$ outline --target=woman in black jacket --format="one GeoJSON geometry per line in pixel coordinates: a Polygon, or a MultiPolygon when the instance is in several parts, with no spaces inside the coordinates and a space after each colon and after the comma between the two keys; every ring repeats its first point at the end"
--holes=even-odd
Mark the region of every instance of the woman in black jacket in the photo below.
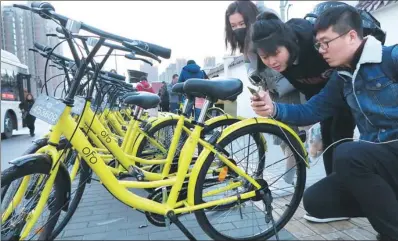
{"type": "Polygon", "coordinates": [[[34,103],[34,99],[31,93],[27,94],[25,100],[19,104],[19,107],[22,111],[22,115],[30,131],[30,135],[31,137],[35,136],[35,123],[36,117],[35,117],[29,113],[34,103]]]}

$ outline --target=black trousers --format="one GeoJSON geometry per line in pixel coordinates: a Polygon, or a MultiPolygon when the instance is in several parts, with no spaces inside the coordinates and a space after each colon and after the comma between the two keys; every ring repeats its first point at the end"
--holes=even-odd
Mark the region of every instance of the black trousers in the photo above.
{"type": "Polygon", "coordinates": [[[33,116],[29,114],[26,117],[25,122],[26,120],[26,124],[30,131],[30,134],[34,134],[35,130],[35,123],[36,117],[33,116]]]}
{"type": "Polygon", "coordinates": [[[169,112],[170,110],[169,106],[169,102],[161,102],[160,105],[161,111],[165,112],[169,112]]]}
{"type": "MultiPolygon", "coordinates": [[[[356,127],[355,121],[352,115],[351,111],[347,105],[346,107],[341,109],[336,115],[320,123],[322,140],[324,151],[328,147],[333,143],[339,140],[346,138],[352,138],[354,133],[355,125],[356,127]]],[[[347,141],[343,141],[335,144],[331,147],[323,154],[323,158],[326,175],[331,175],[333,168],[333,152],[336,147],[342,143],[347,141]]]]}
{"type": "Polygon", "coordinates": [[[392,238],[398,240],[398,142],[386,144],[374,144],[362,142],[350,142],[341,144],[337,147],[334,153],[334,160],[333,173],[313,185],[306,190],[304,194],[303,201],[304,207],[309,214],[318,218],[347,217],[366,217],[377,232],[381,234],[392,238]]]}

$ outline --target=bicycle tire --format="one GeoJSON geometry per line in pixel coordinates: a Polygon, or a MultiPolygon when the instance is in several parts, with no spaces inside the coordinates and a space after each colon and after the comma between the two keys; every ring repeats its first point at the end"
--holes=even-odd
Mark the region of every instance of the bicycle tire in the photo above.
{"type": "MultiPolygon", "coordinates": [[[[51,169],[51,163],[35,162],[29,162],[19,167],[15,166],[10,167],[2,172],[1,179],[1,187],[8,188],[11,183],[15,180],[25,176],[37,174],[48,174],[51,169]]],[[[61,212],[60,212],[65,202],[63,194],[60,190],[62,190],[62,185],[64,185],[64,180],[62,180],[60,175],[57,175],[54,182],[55,195],[54,204],[51,209],[49,219],[44,226],[43,231],[39,232],[40,233],[39,240],[51,240],[52,232],[57,222],[61,212]]],[[[8,240],[4,238],[2,233],[2,240],[8,240]]],[[[2,204],[3,202],[4,195],[2,195],[2,204]]]]}
{"type": "MultiPolygon", "coordinates": [[[[77,190],[75,191],[75,195],[70,199],[68,210],[65,216],[63,216],[61,222],[58,218],[57,223],[58,225],[55,226],[52,234],[50,239],[55,239],[62,231],[71,219],[79,204],[83,195],[87,181],[91,174],[88,164],[83,160],[80,163],[79,173],[80,171],[78,186],[77,190]]],[[[23,155],[32,154],[36,153],[39,149],[47,145],[49,139],[45,138],[44,139],[38,140],[25,151],[23,155]]],[[[62,150],[68,147],[68,143],[66,142],[60,141],[60,144],[57,149],[62,150]]]]}
{"type": "MultiPolygon", "coordinates": [[[[289,147],[297,150],[301,156],[305,156],[300,142],[287,131],[286,131],[284,135],[279,126],[261,123],[257,123],[252,125],[244,127],[238,130],[233,132],[218,143],[220,147],[224,147],[226,144],[230,143],[235,139],[250,133],[269,133],[275,135],[288,143],[290,141],[289,147]]],[[[294,214],[298,207],[302,198],[305,186],[306,176],[306,166],[297,153],[294,154],[297,165],[297,185],[294,192],[293,197],[289,205],[289,210],[283,214],[276,224],[276,230],[279,231],[284,227],[294,214]]],[[[264,232],[254,236],[246,238],[236,238],[224,235],[217,231],[210,223],[205,213],[204,209],[195,212],[196,218],[200,226],[205,233],[215,240],[266,240],[270,238],[274,235],[274,231],[272,228],[267,230],[264,232]]],[[[204,202],[202,199],[202,188],[206,179],[207,171],[211,164],[214,158],[214,154],[210,154],[202,165],[194,190],[194,204],[198,205],[204,202]]]]}

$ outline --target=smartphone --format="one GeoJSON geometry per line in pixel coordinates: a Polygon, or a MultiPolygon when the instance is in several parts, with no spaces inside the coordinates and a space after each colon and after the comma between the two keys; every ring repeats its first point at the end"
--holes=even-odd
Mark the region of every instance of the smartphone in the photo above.
{"type": "Polygon", "coordinates": [[[258,91],[254,89],[249,86],[247,86],[247,87],[253,96],[259,97],[258,91]]]}
{"type": "Polygon", "coordinates": [[[250,75],[249,77],[253,84],[257,85],[258,84],[262,82],[262,79],[258,76],[255,74],[250,75]]]}

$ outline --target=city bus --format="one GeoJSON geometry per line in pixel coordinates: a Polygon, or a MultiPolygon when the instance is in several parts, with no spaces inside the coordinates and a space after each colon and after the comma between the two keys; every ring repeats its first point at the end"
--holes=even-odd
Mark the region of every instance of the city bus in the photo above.
{"type": "Polygon", "coordinates": [[[27,125],[23,122],[21,109],[19,109],[19,105],[24,98],[26,92],[30,92],[30,76],[28,67],[20,62],[17,56],[7,51],[1,50],[1,129],[2,137],[9,138],[12,136],[14,130],[19,130],[27,125]]]}

